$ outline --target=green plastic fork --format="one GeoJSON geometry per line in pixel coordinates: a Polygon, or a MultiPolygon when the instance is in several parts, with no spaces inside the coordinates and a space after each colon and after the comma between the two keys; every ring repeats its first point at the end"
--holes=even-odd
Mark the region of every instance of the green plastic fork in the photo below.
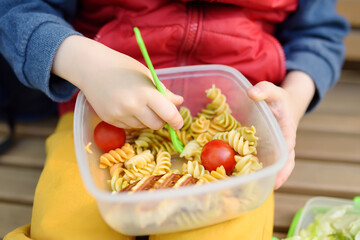
{"type": "MultiPolygon", "coordinates": [[[[166,94],[158,78],[152,63],[149,56],[143,40],[140,31],[136,26],[134,30],[137,42],[139,46],[146,63],[151,73],[157,89],[159,90],[159,92],[166,96],[166,94]]],[[[168,130],[173,144],[176,150],[180,153],[182,152],[184,148],[182,143],[179,139],[174,129],[167,123],[166,122],[166,126],[168,130]]]]}

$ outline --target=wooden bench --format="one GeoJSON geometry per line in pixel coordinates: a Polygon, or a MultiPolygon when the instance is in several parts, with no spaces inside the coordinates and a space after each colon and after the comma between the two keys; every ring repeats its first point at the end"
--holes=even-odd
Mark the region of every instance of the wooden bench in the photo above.
{"type": "Polygon", "coordinates": [[[346,60],[349,66],[353,64],[351,63],[355,63],[355,67],[359,70],[360,52],[360,48],[359,44],[360,40],[360,29],[359,31],[360,23],[360,18],[359,13],[360,5],[360,1],[356,0],[339,0],[338,3],[337,9],[339,13],[347,18],[350,23],[352,27],[351,31],[347,38],[345,39],[345,43],[347,47],[346,54],[346,60]]]}
{"type": "Polygon", "coordinates": [[[316,110],[302,119],[297,135],[296,156],[296,165],[294,171],[287,182],[280,189],[275,192],[275,217],[274,236],[285,237],[294,214],[311,198],[317,196],[325,196],[351,199],[360,194],[360,144],[360,71],[360,16],[357,12],[360,8],[360,0],[339,0],[337,8],[338,12],[347,18],[351,25],[351,30],[348,36],[344,39],[346,46],[346,59],[340,80],[333,89],[328,92],[324,100],[316,110]]]}
{"type": "MultiPolygon", "coordinates": [[[[353,27],[352,31],[345,40],[347,45],[346,62],[341,78],[334,88],[330,90],[321,104],[315,111],[303,118],[299,126],[296,149],[296,165],[294,171],[288,181],[280,189],[275,192],[275,213],[274,236],[285,237],[289,226],[295,212],[303,206],[308,199],[318,195],[351,199],[355,196],[360,194],[360,86],[360,71],[355,69],[360,66],[360,49],[358,45],[360,41],[360,31],[356,29],[360,24],[360,17],[357,11],[360,7],[360,0],[339,0],[338,11],[349,19],[353,27]]],[[[10,231],[19,226],[30,223],[34,191],[44,163],[45,155],[45,138],[52,133],[58,119],[49,119],[41,122],[19,124],[17,131],[17,139],[14,147],[0,157],[0,238],[10,231]]],[[[0,122],[0,138],[6,134],[6,126],[0,122]]]]}
{"type": "Polygon", "coordinates": [[[294,171],[287,182],[275,194],[275,202],[276,206],[275,215],[275,235],[281,237],[285,236],[292,218],[296,211],[304,205],[307,200],[315,196],[326,196],[350,199],[357,195],[360,195],[360,144],[360,108],[358,104],[360,100],[360,71],[355,73],[350,74],[358,79],[347,79],[348,75],[345,70],[342,79],[333,89],[329,91],[323,102],[316,111],[304,117],[299,127],[297,139],[296,152],[296,165],[294,171]]]}

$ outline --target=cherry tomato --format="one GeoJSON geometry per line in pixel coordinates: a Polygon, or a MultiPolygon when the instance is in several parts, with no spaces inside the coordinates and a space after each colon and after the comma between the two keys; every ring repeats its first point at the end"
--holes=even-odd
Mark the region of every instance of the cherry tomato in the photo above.
{"type": "Polygon", "coordinates": [[[126,139],[126,134],[124,130],[124,129],[116,127],[107,123],[103,121],[102,121],[95,127],[94,132],[94,140],[96,144],[101,150],[105,152],[109,152],[111,150],[122,147],[125,143],[126,139]]]}
{"type": "Polygon", "coordinates": [[[228,175],[231,173],[235,166],[236,162],[234,158],[235,154],[235,153],[231,146],[227,143],[221,140],[212,140],[205,144],[203,147],[201,154],[201,162],[202,164],[207,170],[212,171],[217,169],[217,167],[224,166],[225,170],[228,175]]]}

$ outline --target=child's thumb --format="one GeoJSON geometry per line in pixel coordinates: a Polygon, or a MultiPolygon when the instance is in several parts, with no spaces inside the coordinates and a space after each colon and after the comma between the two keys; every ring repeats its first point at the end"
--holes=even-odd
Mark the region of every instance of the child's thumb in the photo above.
{"type": "Polygon", "coordinates": [[[264,100],[267,102],[272,102],[277,101],[281,99],[281,93],[280,88],[275,85],[272,83],[265,81],[263,81],[256,84],[256,85],[252,87],[247,90],[247,94],[252,100],[257,101],[264,100]]]}

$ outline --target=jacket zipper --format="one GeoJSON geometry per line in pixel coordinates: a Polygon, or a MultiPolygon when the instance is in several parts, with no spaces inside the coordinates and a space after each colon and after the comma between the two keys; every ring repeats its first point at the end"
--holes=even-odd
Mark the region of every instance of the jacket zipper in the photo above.
{"type": "Polygon", "coordinates": [[[184,37],[178,55],[179,66],[187,65],[188,58],[189,58],[191,54],[195,49],[198,41],[198,37],[201,26],[202,16],[202,10],[200,6],[198,4],[189,2],[187,6],[188,8],[188,14],[187,23],[185,29],[184,37]]]}

